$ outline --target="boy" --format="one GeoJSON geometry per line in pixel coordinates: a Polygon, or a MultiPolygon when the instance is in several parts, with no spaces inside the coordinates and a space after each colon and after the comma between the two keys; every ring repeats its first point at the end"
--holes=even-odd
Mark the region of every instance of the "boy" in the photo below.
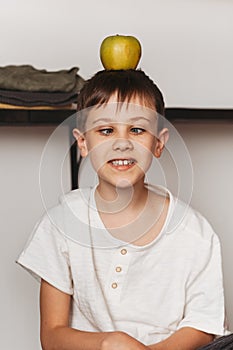
{"type": "Polygon", "coordinates": [[[189,209],[179,225],[172,224],[175,213],[183,208],[183,204],[175,200],[167,189],[145,184],[145,174],[150,166],[153,157],[159,158],[168,139],[168,130],[161,125],[160,115],[164,116],[164,104],[162,94],[154,83],[140,70],[101,71],[87,82],[79,95],[78,104],[78,128],[74,130],[81,156],[90,158],[98,177],[98,184],[94,188],[76,190],[64,196],[59,206],[49,211],[36,229],[33,238],[17,262],[40,278],[41,342],[44,350],[90,350],[144,350],[148,349],[185,350],[196,349],[212,341],[215,335],[224,335],[224,300],[219,239],[201,215],[189,209]]]}

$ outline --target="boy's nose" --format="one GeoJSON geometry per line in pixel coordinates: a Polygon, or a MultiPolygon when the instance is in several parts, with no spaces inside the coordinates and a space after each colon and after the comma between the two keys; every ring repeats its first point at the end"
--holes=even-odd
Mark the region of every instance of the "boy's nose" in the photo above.
{"type": "Polygon", "coordinates": [[[132,142],[128,139],[123,138],[119,138],[115,140],[112,146],[113,150],[116,151],[120,151],[133,150],[133,146],[132,142]]]}

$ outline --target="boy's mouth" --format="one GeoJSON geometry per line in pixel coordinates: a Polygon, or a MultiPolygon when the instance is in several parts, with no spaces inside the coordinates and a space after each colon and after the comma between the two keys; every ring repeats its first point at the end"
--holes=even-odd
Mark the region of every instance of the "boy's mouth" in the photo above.
{"type": "Polygon", "coordinates": [[[109,162],[116,166],[123,165],[130,165],[136,162],[135,161],[134,159],[112,159],[114,160],[110,160],[109,162]]]}
{"type": "Polygon", "coordinates": [[[132,167],[136,162],[136,161],[137,160],[129,158],[131,159],[113,159],[107,162],[110,164],[114,167],[119,167],[117,168],[121,167],[125,169],[126,168],[132,167]]]}

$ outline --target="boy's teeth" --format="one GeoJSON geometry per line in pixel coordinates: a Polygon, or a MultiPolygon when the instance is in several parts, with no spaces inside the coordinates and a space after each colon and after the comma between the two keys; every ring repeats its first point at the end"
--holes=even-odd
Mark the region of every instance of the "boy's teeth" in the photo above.
{"type": "Polygon", "coordinates": [[[112,161],[112,164],[115,166],[121,166],[125,165],[123,166],[129,165],[133,163],[133,160],[116,160],[112,161]]]}

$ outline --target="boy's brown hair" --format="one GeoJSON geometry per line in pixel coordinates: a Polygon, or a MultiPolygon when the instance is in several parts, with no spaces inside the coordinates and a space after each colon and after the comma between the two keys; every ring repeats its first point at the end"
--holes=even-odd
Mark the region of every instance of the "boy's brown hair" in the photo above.
{"type": "Polygon", "coordinates": [[[162,94],[158,87],[154,83],[142,70],[135,70],[131,69],[129,70],[105,70],[97,72],[92,78],[86,81],[78,97],[77,106],[78,111],[95,105],[107,103],[111,96],[116,93],[118,102],[130,102],[130,100],[137,96],[140,98],[145,105],[156,110],[159,114],[164,115],[164,102],[162,94]]]}
{"type": "Polygon", "coordinates": [[[103,70],[96,73],[93,77],[86,81],[78,96],[77,105],[77,110],[78,112],[90,107],[106,104],[112,96],[116,94],[118,102],[125,102],[130,103],[134,97],[138,97],[145,106],[155,110],[158,114],[158,129],[160,130],[163,124],[160,115],[164,116],[164,101],[162,93],[154,82],[141,70],[135,70],[131,69],[129,70],[103,70]]]}

